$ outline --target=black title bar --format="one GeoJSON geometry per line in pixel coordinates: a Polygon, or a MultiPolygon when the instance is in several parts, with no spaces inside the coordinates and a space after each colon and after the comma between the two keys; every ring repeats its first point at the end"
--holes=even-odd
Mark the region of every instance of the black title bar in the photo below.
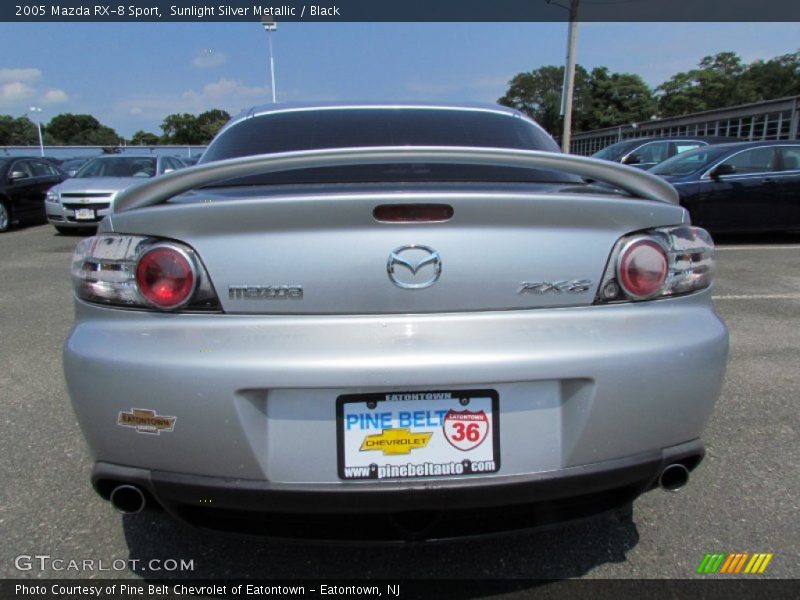
{"type": "Polygon", "coordinates": [[[196,22],[200,21],[245,22],[259,21],[265,18],[288,22],[549,22],[568,21],[574,10],[578,21],[595,22],[777,22],[800,21],[800,2],[796,0],[425,0],[331,0],[315,2],[288,0],[273,2],[262,0],[123,0],[97,1],[67,0],[42,2],[17,0],[0,4],[0,20],[10,22],[196,22]]]}
{"type": "Polygon", "coordinates": [[[668,600],[697,597],[714,600],[761,598],[797,598],[799,580],[772,580],[744,576],[738,579],[698,577],[680,580],[531,580],[527,579],[499,580],[486,579],[382,580],[365,579],[361,580],[159,580],[123,579],[34,579],[0,580],[0,595],[3,599],[72,600],[195,600],[205,598],[221,600],[280,598],[308,599],[345,598],[349,600],[424,600],[438,598],[457,600],[476,600],[482,598],[557,600],[567,597],[573,600],[611,600],[646,597],[650,600],[668,600]]]}

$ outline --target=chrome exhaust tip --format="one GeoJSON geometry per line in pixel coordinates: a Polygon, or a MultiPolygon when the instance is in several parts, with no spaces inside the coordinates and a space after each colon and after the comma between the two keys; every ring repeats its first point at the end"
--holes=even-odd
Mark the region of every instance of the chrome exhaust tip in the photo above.
{"type": "Polygon", "coordinates": [[[136,514],[141,512],[145,507],[146,503],[146,499],[142,491],[137,487],[132,485],[124,484],[116,487],[112,490],[109,499],[115,509],[124,514],[136,514]]]}
{"type": "Polygon", "coordinates": [[[688,483],[689,477],[689,470],[682,464],[676,463],[668,466],[662,471],[658,482],[660,487],[665,491],[676,492],[683,488],[688,483]]]}

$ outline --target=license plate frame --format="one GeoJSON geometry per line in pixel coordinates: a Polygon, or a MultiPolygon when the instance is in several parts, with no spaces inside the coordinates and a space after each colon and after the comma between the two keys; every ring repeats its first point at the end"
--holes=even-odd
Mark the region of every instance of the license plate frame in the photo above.
{"type": "Polygon", "coordinates": [[[410,480],[429,477],[442,478],[495,474],[501,467],[499,394],[495,389],[437,390],[344,394],[336,398],[337,470],[340,480],[410,480]],[[465,438],[465,432],[478,432],[477,445],[465,438]]]}

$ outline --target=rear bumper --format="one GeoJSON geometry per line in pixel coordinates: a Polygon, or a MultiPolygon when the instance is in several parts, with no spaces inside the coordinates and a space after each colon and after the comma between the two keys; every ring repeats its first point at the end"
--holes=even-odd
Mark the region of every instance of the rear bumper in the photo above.
{"type": "Polygon", "coordinates": [[[377,541],[428,540],[480,535],[537,527],[594,515],[622,506],[656,485],[658,477],[667,465],[679,463],[692,470],[701,462],[705,451],[700,440],[693,440],[682,444],[618,459],[543,473],[482,479],[420,482],[416,485],[383,483],[305,485],[299,488],[262,481],[198,476],[96,462],[91,479],[97,492],[107,500],[115,485],[130,484],[137,486],[175,517],[194,526],[281,538],[318,540],[377,541]]]}
{"type": "Polygon", "coordinates": [[[64,347],[65,374],[73,405],[97,465],[93,478],[98,491],[107,498],[116,483],[137,484],[176,517],[198,526],[288,538],[356,540],[439,539],[522,529],[588,516],[628,503],[652,486],[667,463],[682,462],[691,470],[702,457],[701,435],[723,383],[729,333],[711,308],[709,291],[685,297],[625,305],[446,315],[381,315],[340,317],[160,314],[76,304],[77,319],[64,347]],[[354,481],[338,478],[336,400],[343,394],[472,389],[494,389],[499,399],[499,472],[483,475],[354,481]],[[120,415],[138,409],[173,421],[157,435],[119,424],[120,415]]]}
{"type": "MultiPolygon", "coordinates": [[[[727,353],[728,331],[710,307],[709,292],[680,298],[626,305],[447,315],[381,315],[342,317],[161,314],[103,308],[78,302],[76,323],[64,346],[64,369],[73,406],[95,460],[157,471],[267,482],[304,489],[311,484],[342,484],[337,471],[336,399],[339,395],[376,392],[493,389],[499,396],[501,469],[491,477],[535,475],[642,454],[699,438],[721,389],[727,353]],[[119,424],[120,414],[140,409],[176,419],[174,429],[153,435],[119,424]]],[[[437,479],[406,480],[404,486],[435,485],[437,479]]]]}

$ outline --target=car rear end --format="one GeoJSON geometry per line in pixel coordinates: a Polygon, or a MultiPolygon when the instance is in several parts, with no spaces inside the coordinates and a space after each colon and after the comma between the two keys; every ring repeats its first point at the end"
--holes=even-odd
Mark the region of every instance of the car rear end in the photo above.
{"type": "MultiPolygon", "coordinates": [[[[149,199],[104,221],[97,236],[81,241],[74,257],[76,323],[64,347],[65,372],[75,410],[95,459],[93,482],[99,493],[130,513],[150,501],[194,525],[281,537],[358,540],[439,539],[535,526],[593,514],[628,503],[666,476],[665,487],[679,488],[703,456],[701,433],[721,387],[727,350],[727,331],[710,306],[713,246],[706,233],[687,224],[685,211],[674,204],[567,184],[439,183],[206,187],[163,204],[149,199]]],[[[225,162],[164,177],[187,190],[193,177],[252,174],[283,161],[330,166],[362,161],[425,166],[448,151],[392,149],[297,154],[225,162]]],[[[439,162],[517,164],[573,166],[628,177],[625,167],[539,153],[462,150],[439,162]]],[[[654,178],[641,172],[633,177],[645,188],[654,178]]]]}

